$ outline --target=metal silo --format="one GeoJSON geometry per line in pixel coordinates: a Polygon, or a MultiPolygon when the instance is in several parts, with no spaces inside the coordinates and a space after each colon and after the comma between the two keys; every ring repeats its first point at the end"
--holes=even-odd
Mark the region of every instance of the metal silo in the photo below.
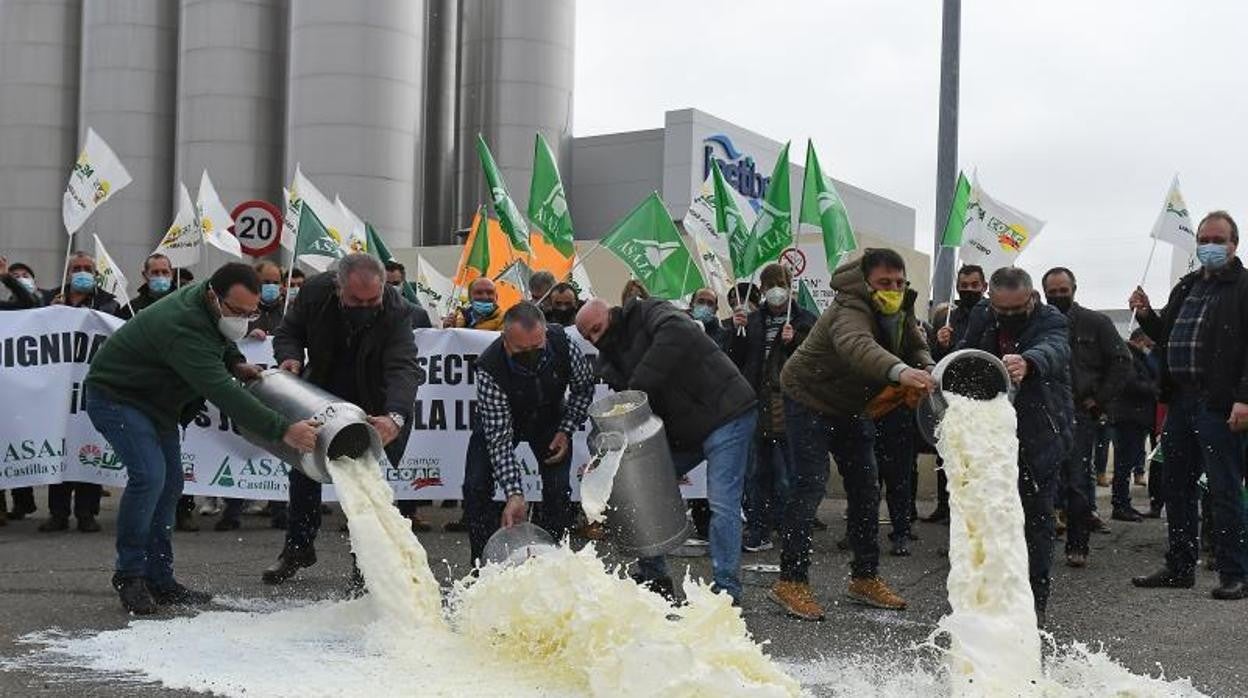
{"type": "Polygon", "coordinates": [[[371,0],[367,2],[344,2],[340,0],[293,0],[290,10],[286,174],[292,176],[296,165],[328,196],[338,193],[357,215],[373,223],[392,248],[412,246],[419,219],[416,212],[420,180],[419,148],[422,100],[424,3],[417,0],[371,0]]]}
{"type": "MultiPolygon", "coordinates": [[[[286,0],[182,0],[179,19],[176,148],[176,174],[194,195],[206,167],[225,206],[230,209],[243,200],[263,199],[280,204],[283,179],[283,141],[287,4],[286,0]]],[[[226,260],[223,253],[209,252],[200,266],[199,275],[226,260]]],[[[176,181],[170,181],[167,191],[171,201],[176,194],[176,181]]]]}
{"type": "Polygon", "coordinates": [[[456,223],[456,119],[458,76],[459,0],[426,0],[424,111],[422,154],[422,177],[423,191],[420,201],[420,234],[416,242],[420,245],[454,244],[454,231],[459,227],[456,223]]]}
{"type": "Polygon", "coordinates": [[[542,133],[559,159],[561,171],[566,177],[570,171],[575,23],[574,0],[463,0],[461,20],[458,151],[458,224],[466,227],[476,207],[490,199],[474,145],[477,132],[484,136],[518,205],[526,208],[536,132],[542,133]]]}
{"type": "MultiPolygon", "coordinates": [[[[77,150],[79,43],[82,4],[80,0],[0,0],[0,252],[11,262],[22,261],[33,266],[41,286],[52,287],[58,283],[68,242],[62,221],[61,200],[77,150]]],[[[89,233],[95,221],[90,221],[83,230],[89,233]]]]}
{"type": "Polygon", "coordinates": [[[155,248],[172,217],[170,190],[174,172],[174,134],[177,79],[177,4],[163,0],[92,0],[83,6],[78,135],[81,143],[89,126],[105,138],[134,179],[124,192],[94,213],[88,227],[97,232],[130,280],[132,294],[143,281],[138,277],[143,259],[155,248]]]}

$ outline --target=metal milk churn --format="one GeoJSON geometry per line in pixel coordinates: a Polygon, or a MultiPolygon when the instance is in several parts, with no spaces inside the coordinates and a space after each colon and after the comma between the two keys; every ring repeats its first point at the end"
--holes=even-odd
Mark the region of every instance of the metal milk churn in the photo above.
{"type": "Polygon", "coordinates": [[[978,349],[963,349],[951,353],[938,362],[933,371],[932,376],[938,388],[921,400],[916,411],[916,419],[921,433],[928,442],[935,445],[937,428],[948,405],[943,394],[947,392],[978,400],[990,400],[1005,392],[1013,401],[1015,389],[1004,363],[994,355],[978,349]]]}

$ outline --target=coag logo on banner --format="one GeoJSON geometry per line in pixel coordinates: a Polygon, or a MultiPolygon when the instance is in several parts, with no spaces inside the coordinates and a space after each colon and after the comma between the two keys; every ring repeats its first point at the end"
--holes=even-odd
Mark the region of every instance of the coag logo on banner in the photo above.
{"type": "Polygon", "coordinates": [[[710,175],[712,161],[717,161],[727,183],[749,200],[751,205],[757,210],[757,200],[765,196],[770,178],[759,173],[754,158],[737,150],[730,137],[723,133],[707,136],[703,142],[703,182],[710,175]],[[716,157],[716,150],[723,152],[723,157],[716,157]]]}
{"type": "Polygon", "coordinates": [[[387,482],[408,482],[414,491],[429,487],[439,487],[443,485],[441,459],[437,457],[414,457],[405,459],[399,467],[390,466],[386,468],[384,475],[387,482]]]}
{"type": "Polygon", "coordinates": [[[87,467],[92,467],[103,470],[120,470],[124,467],[120,460],[110,447],[101,448],[98,444],[84,444],[79,450],[78,459],[80,464],[87,467]]]}

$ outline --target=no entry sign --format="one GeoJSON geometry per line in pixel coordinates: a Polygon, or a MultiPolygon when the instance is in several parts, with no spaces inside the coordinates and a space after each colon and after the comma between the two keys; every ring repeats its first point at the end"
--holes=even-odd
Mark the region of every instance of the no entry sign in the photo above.
{"type": "Polygon", "coordinates": [[[261,200],[250,200],[238,204],[231,213],[235,225],[229,229],[238,239],[243,252],[254,257],[265,256],[275,251],[279,246],[283,220],[281,210],[270,202],[261,200]]]}

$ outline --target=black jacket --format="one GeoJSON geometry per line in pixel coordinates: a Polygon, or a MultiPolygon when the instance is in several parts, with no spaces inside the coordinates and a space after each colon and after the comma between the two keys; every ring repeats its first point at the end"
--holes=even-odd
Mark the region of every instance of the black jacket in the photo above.
{"type": "Polygon", "coordinates": [[[59,295],[67,307],[76,307],[94,310],[119,317],[122,317],[121,313],[124,307],[113,294],[98,288],[89,295],[80,306],[70,306],[68,301],[70,294],[69,287],[61,288],[59,295]]]}
{"type": "MultiPolygon", "coordinates": [[[[1236,256],[1229,265],[1214,276],[1216,288],[1202,327],[1204,382],[1198,388],[1210,408],[1220,411],[1229,411],[1234,402],[1248,403],[1248,276],[1240,259],[1236,256]]],[[[1153,311],[1139,320],[1141,328],[1154,340],[1161,368],[1161,401],[1166,402],[1173,394],[1175,386],[1166,365],[1166,346],[1181,306],[1194,285],[1201,277],[1203,270],[1197,270],[1183,277],[1171,292],[1167,304],[1159,315],[1153,311]]]]}
{"type": "Polygon", "coordinates": [[[163,296],[156,296],[152,294],[148,285],[145,282],[138,290],[136,297],[131,300],[129,306],[122,305],[118,311],[117,316],[127,321],[132,318],[131,307],[135,314],[152,305],[161,299],[168,296],[168,293],[163,296]]]}
{"type": "Polygon", "coordinates": [[[1071,361],[1070,365],[1073,399],[1077,408],[1088,398],[1094,399],[1100,411],[1105,411],[1121,391],[1131,374],[1131,356],[1126,343],[1121,338],[1111,320],[1103,314],[1074,303],[1066,314],[1071,347],[1071,361]]]}
{"type": "Polygon", "coordinates": [[[433,326],[428,312],[419,304],[408,301],[408,306],[411,313],[411,325],[412,329],[432,328],[433,326]]]}
{"type": "Polygon", "coordinates": [[[973,307],[967,308],[955,303],[950,306],[948,317],[948,321],[952,334],[949,347],[942,347],[937,340],[938,330],[945,325],[945,316],[943,315],[933,318],[933,324],[928,333],[929,345],[932,356],[935,361],[939,361],[958,347],[965,336],[973,307]]]}
{"type": "Polygon", "coordinates": [[[765,367],[775,368],[777,379],[779,370],[810,332],[818,318],[813,313],[800,307],[794,301],[790,320],[795,332],[794,340],[789,345],[782,345],[781,351],[766,353],[765,340],[764,311],[762,307],[750,313],[747,319],[745,335],[738,334],[733,326],[728,345],[729,355],[756,392],[760,389],[764,376],[769,374],[765,367]]]}
{"type": "Polygon", "coordinates": [[[1017,353],[1024,357],[1030,367],[1028,373],[1018,388],[1013,402],[1019,419],[1017,432],[1020,444],[1020,471],[1031,473],[1038,480],[1047,481],[1072,448],[1074,411],[1070,383],[1070,349],[1066,317],[1059,311],[1047,305],[1037,305],[1017,339],[1017,350],[1003,352],[998,344],[998,329],[995,315],[986,299],[972,311],[965,337],[957,348],[978,348],[999,357],[1006,353],[1017,353]]]}
{"type": "Polygon", "coordinates": [[[1155,429],[1157,400],[1159,393],[1159,374],[1153,358],[1134,346],[1127,344],[1132,358],[1132,371],[1116,399],[1109,406],[1109,415],[1115,424],[1124,423],[1134,424],[1151,430],[1155,429]]]}
{"type": "MultiPolygon", "coordinates": [[[[382,310],[373,322],[350,340],[359,342],[356,364],[352,367],[360,398],[359,406],[370,415],[400,414],[407,420],[399,436],[386,450],[392,463],[398,463],[410,432],[418,382],[417,351],[412,332],[408,305],[396,290],[388,286],[383,291],[382,310]]],[[[326,272],[307,279],[296,299],[291,303],[273,337],[274,358],[279,363],[291,359],[304,362],[303,378],[324,389],[331,390],[340,337],[349,333],[341,311],[335,273],[326,272]]]]}
{"type": "Polygon", "coordinates": [[[4,288],[0,292],[0,311],[9,310],[17,310],[39,308],[42,304],[38,296],[30,292],[14,277],[8,274],[2,274],[0,278],[0,283],[4,288]]]}
{"type": "Polygon", "coordinates": [[[631,301],[610,311],[610,326],[600,341],[598,369],[602,378],[614,390],[633,389],[647,392],[652,411],[664,421],[669,442],[675,451],[698,451],[711,431],[755,407],[754,391],[729,358],[694,320],[665,300],[649,299],[631,301]]]}

